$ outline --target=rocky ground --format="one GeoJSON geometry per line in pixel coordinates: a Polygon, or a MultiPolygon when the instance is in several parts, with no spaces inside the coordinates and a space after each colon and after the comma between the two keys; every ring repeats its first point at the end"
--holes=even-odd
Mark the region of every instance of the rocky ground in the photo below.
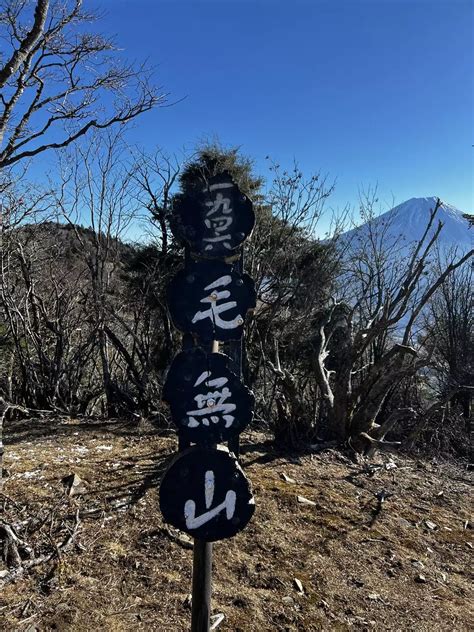
{"type": "MultiPolygon", "coordinates": [[[[310,630],[442,630],[459,631],[473,629],[472,588],[470,582],[473,554],[469,472],[460,465],[385,455],[359,465],[334,450],[315,455],[285,455],[274,452],[263,434],[247,433],[242,438],[242,463],[253,484],[257,505],[254,519],[242,534],[214,546],[213,613],[225,615],[218,629],[245,632],[310,630]]],[[[177,443],[173,436],[158,436],[153,430],[116,423],[23,421],[6,428],[5,479],[0,498],[0,524],[13,525],[24,569],[0,566],[0,630],[33,632],[37,630],[178,631],[189,629],[192,552],[190,540],[165,526],[158,510],[158,487],[160,476],[177,443]],[[62,479],[76,473],[77,494],[69,496],[62,479]]]]}

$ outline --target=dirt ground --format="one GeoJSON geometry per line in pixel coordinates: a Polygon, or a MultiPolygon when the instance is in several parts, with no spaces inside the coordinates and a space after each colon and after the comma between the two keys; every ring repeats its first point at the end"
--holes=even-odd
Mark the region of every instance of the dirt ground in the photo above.
{"type": "MultiPolygon", "coordinates": [[[[473,546],[469,473],[463,467],[439,462],[425,462],[396,455],[382,455],[370,463],[356,464],[336,451],[290,457],[275,453],[262,434],[248,433],[242,437],[242,464],[253,485],[258,509],[246,530],[233,539],[214,544],[213,613],[225,615],[218,630],[241,631],[383,630],[458,631],[474,629],[471,575],[473,546]],[[313,503],[299,502],[298,496],[313,503]]],[[[1,520],[19,524],[37,555],[48,555],[70,534],[79,508],[80,521],[75,539],[67,550],[59,550],[53,561],[33,567],[3,588],[0,594],[0,629],[6,631],[111,631],[150,630],[159,632],[189,630],[192,553],[190,542],[163,524],[158,508],[158,487],[161,474],[177,445],[174,436],[159,436],[150,428],[135,428],[119,423],[65,422],[59,425],[30,420],[6,429],[5,467],[8,473],[0,499],[1,520]],[[67,497],[61,479],[74,472],[86,483],[84,494],[67,497]]]]}

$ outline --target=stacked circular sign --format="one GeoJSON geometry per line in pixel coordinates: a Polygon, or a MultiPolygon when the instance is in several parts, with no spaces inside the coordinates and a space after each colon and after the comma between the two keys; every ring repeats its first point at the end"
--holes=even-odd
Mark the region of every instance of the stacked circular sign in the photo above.
{"type": "Polygon", "coordinates": [[[252,516],[255,507],[250,485],[234,455],[218,443],[228,441],[240,433],[250,422],[253,415],[254,395],[229,368],[230,360],[225,354],[206,352],[210,342],[238,341],[242,336],[246,313],[255,307],[256,299],[254,284],[249,276],[238,272],[230,261],[235,260],[243,243],[253,229],[255,218],[251,201],[241,193],[229,173],[223,172],[205,181],[199,179],[185,195],[179,196],[173,210],[172,227],[175,236],[186,244],[193,258],[174,278],[168,288],[168,304],[172,320],[179,331],[193,336],[196,345],[178,354],[172,362],[163,391],[163,398],[170,405],[171,415],[182,438],[195,445],[178,454],[164,475],[160,488],[160,507],[165,521],[201,540],[213,541],[231,537],[243,529],[252,516]]]}

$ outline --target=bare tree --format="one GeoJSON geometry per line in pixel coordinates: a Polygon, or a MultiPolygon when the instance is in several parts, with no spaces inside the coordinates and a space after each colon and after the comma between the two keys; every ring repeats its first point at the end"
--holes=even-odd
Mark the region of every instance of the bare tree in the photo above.
{"type": "MultiPolygon", "coordinates": [[[[352,258],[343,276],[344,286],[350,289],[344,300],[333,299],[330,305],[321,312],[315,344],[317,381],[326,401],[328,424],[340,441],[349,441],[357,451],[364,451],[383,444],[384,437],[398,419],[411,411],[397,410],[384,419],[379,419],[384,403],[391,389],[407,377],[414,375],[431,362],[435,346],[426,338],[421,344],[416,330],[422,319],[423,311],[450,276],[473,256],[473,250],[460,256],[452,255],[441,270],[430,270],[435,245],[443,226],[440,221],[436,226],[436,217],[441,204],[439,200],[432,210],[423,235],[409,255],[397,256],[395,251],[384,253],[383,242],[378,240],[370,231],[352,258]]],[[[393,244],[395,250],[400,246],[393,244]]]]}
{"type": "MultiPolygon", "coordinates": [[[[2,398],[0,414],[2,424],[6,410],[14,405],[12,383],[14,360],[18,360],[22,369],[24,391],[35,400],[37,391],[29,382],[32,375],[36,381],[37,370],[30,371],[32,360],[25,351],[26,339],[37,348],[35,357],[40,359],[44,369],[48,365],[49,384],[55,394],[49,393],[46,398],[50,403],[57,398],[59,384],[64,381],[64,354],[69,345],[64,322],[65,314],[77,314],[77,309],[68,309],[75,302],[66,299],[67,291],[59,287],[53,272],[50,280],[62,320],[56,309],[54,319],[37,291],[34,266],[23,246],[24,234],[20,237],[16,228],[32,217],[41,203],[41,195],[33,205],[25,203],[25,196],[19,196],[15,186],[22,173],[12,173],[12,169],[27,164],[30,159],[48,150],[66,148],[92,130],[102,130],[117,124],[124,124],[167,99],[150,83],[151,71],[146,65],[136,66],[120,62],[117,58],[117,50],[112,40],[91,30],[90,25],[98,16],[83,10],[81,0],[0,0],[0,7],[0,133],[0,236],[2,321],[0,325],[0,349],[3,361],[7,352],[11,359],[3,364],[10,367],[7,377],[6,399],[2,398]],[[43,345],[47,338],[41,330],[41,322],[57,340],[54,360],[48,357],[43,345]],[[26,301],[19,303],[12,282],[19,279],[26,301]]],[[[67,364],[75,374],[75,383],[80,384],[90,341],[79,344],[81,362],[67,364]]]]}
{"type": "MultiPolygon", "coordinates": [[[[474,389],[474,327],[473,266],[468,261],[446,280],[432,299],[426,318],[427,335],[432,337],[436,346],[433,361],[437,373],[441,396],[451,395],[452,406],[459,406],[465,419],[469,420],[472,396],[474,389]]],[[[446,254],[440,253],[436,265],[439,271],[445,267],[446,254]]]]}
{"type": "Polygon", "coordinates": [[[2,337],[0,389],[6,402],[20,404],[32,410],[54,410],[69,414],[99,413],[115,416],[124,412],[146,414],[157,409],[162,372],[175,348],[164,297],[167,280],[181,259],[168,234],[168,199],[177,166],[156,156],[133,158],[119,133],[108,130],[94,135],[86,142],[62,151],[57,182],[51,182],[49,193],[33,195],[32,188],[22,199],[18,189],[8,188],[11,201],[4,213],[1,258],[0,333],[2,337]],[[129,227],[133,238],[140,224],[136,222],[143,207],[154,212],[158,228],[158,237],[153,244],[129,244],[126,240],[129,227]],[[53,207],[55,222],[51,222],[43,208],[53,207]]]}
{"type": "Polygon", "coordinates": [[[115,54],[117,50],[112,40],[91,30],[90,25],[98,16],[84,10],[82,0],[3,0],[0,4],[0,37],[5,46],[0,55],[0,168],[15,164],[50,149],[66,147],[93,129],[104,129],[116,123],[123,124],[155,106],[164,103],[165,95],[157,92],[150,82],[150,69],[146,66],[137,67],[120,62],[115,54]]]}
{"type": "Polygon", "coordinates": [[[245,260],[256,283],[258,298],[256,311],[248,330],[249,382],[258,391],[259,415],[270,421],[277,442],[288,446],[314,440],[320,395],[313,376],[312,355],[307,342],[312,338],[313,319],[325,303],[336,272],[337,265],[330,240],[323,242],[316,238],[315,232],[326,201],[334,188],[326,178],[317,173],[306,178],[296,163],[289,171],[271,163],[272,178],[267,189],[263,189],[257,201],[257,224],[247,249],[245,260]]]}
{"type": "Polygon", "coordinates": [[[12,398],[15,349],[8,321],[8,313],[5,309],[4,299],[8,293],[6,279],[9,271],[14,248],[14,232],[17,227],[26,221],[42,215],[48,206],[46,193],[37,191],[33,186],[25,186],[22,180],[23,173],[16,174],[16,178],[8,172],[0,172],[0,487],[2,483],[2,468],[4,448],[2,439],[4,419],[9,410],[22,408],[14,403],[12,398]]]}
{"type": "Polygon", "coordinates": [[[122,369],[118,360],[118,354],[126,355],[126,346],[121,343],[112,322],[121,323],[122,327],[128,328],[128,314],[125,306],[126,300],[121,291],[119,280],[127,247],[122,241],[137,212],[136,196],[130,166],[123,157],[125,153],[121,133],[97,134],[92,141],[84,146],[76,144],[73,151],[63,157],[62,170],[62,181],[55,200],[59,219],[67,223],[74,234],[78,247],[77,255],[83,262],[88,281],[83,292],[82,299],[88,315],[85,320],[93,336],[99,360],[100,376],[98,393],[105,393],[105,411],[110,417],[119,414],[119,408],[124,404],[133,409],[134,403],[124,384],[122,369]],[[80,230],[78,223],[86,223],[88,230],[80,230]]]}

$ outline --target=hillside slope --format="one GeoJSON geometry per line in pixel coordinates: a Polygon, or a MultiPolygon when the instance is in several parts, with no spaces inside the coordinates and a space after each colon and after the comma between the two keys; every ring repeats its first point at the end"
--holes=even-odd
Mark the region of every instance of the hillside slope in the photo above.
{"type": "MultiPolygon", "coordinates": [[[[243,464],[255,490],[257,509],[253,520],[243,534],[214,546],[213,612],[226,615],[218,630],[248,632],[338,630],[468,631],[473,618],[469,573],[472,566],[472,524],[469,520],[469,479],[464,469],[446,464],[419,461],[399,456],[381,456],[377,466],[356,465],[338,452],[289,457],[273,452],[263,435],[248,434],[243,437],[243,464]],[[298,503],[298,495],[310,500],[313,504],[298,503]],[[294,579],[302,582],[303,592],[299,591],[294,579]]],[[[177,446],[174,436],[159,437],[150,429],[138,430],[122,424],[99,425],[85,421],[50,425],[30,420],[8,427],[5,464],[9,474],[2,494],[4,520],[20,520],[42,515],[44,524],[23,535],[33,543],[37,552],[47,551],[67,534],[77,508],[82,516],[74,546],[56,562],[39,566],[4,588],[0,600],[0,630],[83,630],[180,632],[189,629],[190,613],[189,600],[192,558],[189,543],[163,524],[158,508],[158,482],[168,459],[177,446]],[[64,494],[61,478],[75,471],[85,482],[88,491],[72,499],[64,494]]]]}
{"type": "MultiPolygon", "coordinates": [[[[435,206],[437,197],[425,197],[423,198],[412,198],[376,217],[369,223],[376,232],[384,230],[386,244],[390,246],[399,240],[408,247],[412,243],[417,241],[421,238],[429,220],[430,212],[435,206]]],[[[443,202],[437,214],[437,220],[441,221],[444,225],[437,242],[445,249],[456,247],[463,251],[473,247],[474,239],[474,231],[469,229],[469,223],[463,216],[462,211],[447,203],[443,202]]],[[[368,224],[364,224],[343,234],[342,238],[345,243],[355,240],[364,240],[369,230],[368,224]]],[[[430,234],[433,234],[437,224],[436,220],[430,234]]]]}

